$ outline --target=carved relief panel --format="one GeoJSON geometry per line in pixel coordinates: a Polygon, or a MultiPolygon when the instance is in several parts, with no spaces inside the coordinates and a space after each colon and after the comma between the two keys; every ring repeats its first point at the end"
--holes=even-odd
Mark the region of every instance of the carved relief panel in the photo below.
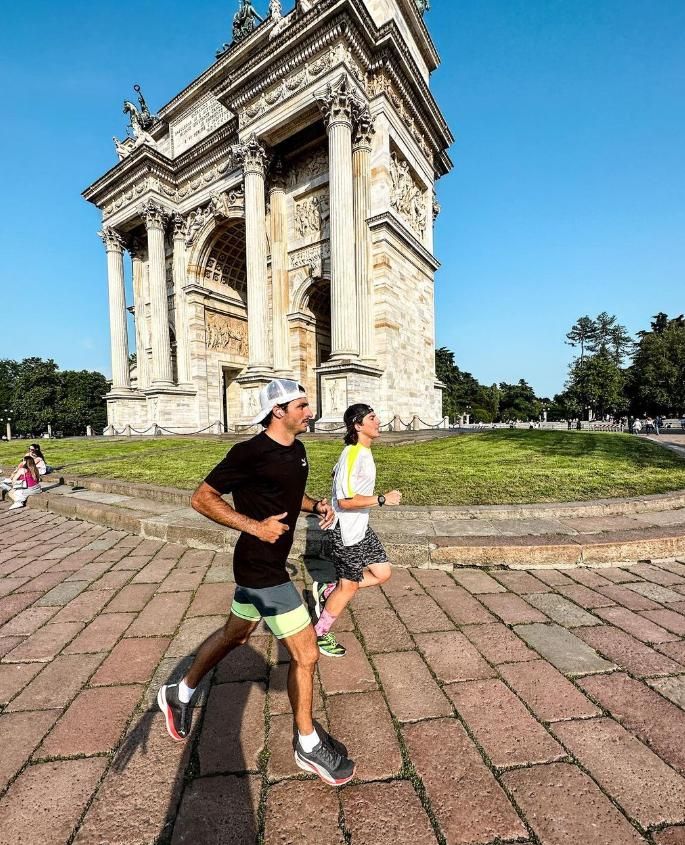
{"type": "Polygon", "coordinates": [[[227,352],[239,357],[247,357],[248,351],[248,335],[247,322],[238,318],[210,311],[206,311],[206,333],[207,349],[216,351],[227,352]]]}
{"type": "Polygon", "coordinates": [[[426,200],[422,189],[413,176],[408,163],[395,152],[392,152],[390,168],[391,186],[390,204],[393,209],[419,239],[423,240],[426,228],[427,212],[426,200]]]}
{"type": "Polygon", "coordinates": [[[318,240],[329,237],[330,207],[329,197],[327,188],[308,194],[294,201],[293,220],[295,239],[318,240]]]}

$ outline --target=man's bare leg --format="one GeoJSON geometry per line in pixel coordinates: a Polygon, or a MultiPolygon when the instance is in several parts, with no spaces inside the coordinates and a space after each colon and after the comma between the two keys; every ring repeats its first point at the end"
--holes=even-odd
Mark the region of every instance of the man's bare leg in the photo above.
{"type": "Polygon", "coordinates": [[[198,686],[204,676],[222,660],[226,655],[239,646],[245,644],[259,623],[248,621],[230,614],[228,619],[224,626],[210,635],[199,647],[191,666],[183,680],[192,690],[198,686]]]}
{"type": "Polygon", "coordinates": [[[302,631],[282,640],[291,657],[287,683],[288,687],[288,693],[298,731],[301,735],[310,735],[314,730],[312,718],[314,672],[319,655],[313,626],[309,626],[302,631]]]}

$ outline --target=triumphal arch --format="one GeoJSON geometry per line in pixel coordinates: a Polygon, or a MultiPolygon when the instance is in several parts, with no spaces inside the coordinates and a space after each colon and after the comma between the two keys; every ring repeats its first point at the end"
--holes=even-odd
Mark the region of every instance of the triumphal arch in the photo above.
{"type": "Polygon", "coordinates": [[[178,431],[196,431],[218,423],[225,429],[246,424],[255,413],[259,388],[275,375],[295,378],[306,386],[321,427],[338,425],[348,403],[364,400],[374,405],[384,422],[397,415],[433,423],[441,418],[441,393],[434,366],[434,285],[433,224],[439,210],[433,184],[452,167],[446,151],[453,139],[429,89],[430,75],[440,61],[424,21],[427,0],[300,0],[287,15],[278,0],[271,0],[262,20],[251,0],[239,0],[231,42],[223,45],[210,67],[155,114],[151,114],[139,85],[123,110],[131,117],[127,138],[114,140],[119,162],[83,193],[102,212],[102,238],[107,256],[113,380],[107,399],[109,425],[143,430],[154,424],[178,431]],[[131,259],[136,365],[130,362],[124,256],[131,259]]]}

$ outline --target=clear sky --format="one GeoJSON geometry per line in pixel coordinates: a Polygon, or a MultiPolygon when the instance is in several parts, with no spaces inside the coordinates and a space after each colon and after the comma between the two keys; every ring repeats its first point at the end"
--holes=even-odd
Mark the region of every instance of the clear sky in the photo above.
{"type": "MultiPolygon", "coordinates": [[[[561,390],[571,352],[562,339],[577,316],[608,310],[633,332],[646,327],[657,310],[675,315],[685,311],[685,4],[682,0],[434,0],[426,19],[444,62],[433,76],[432,88],[457,139],[451,153],[456,168],[438,184],[442,210],[436,229],[436,252],[443,265],[436,279],[437,343],[453,350],[458,364],[486,383],[527,379],[541,396],[561,390]]],[[[116,162],[111,135],[125,136],[126,119],[120,108],[138,81],[153,112],[213,62],[215,50],[230,37],[231,19],[239,0],[97,0],[36,0],[30,4],[6,3],[0,40],[0,78],[4,82],[0,142],[0,357],[52,356],[62,368],[98,369],[110,375],[105,254],[98,237],[99,213],[79,196],[81,191],[116,162]]],[[[256,0],[257,9],[265,11],[268,0],[256,0]]]]}

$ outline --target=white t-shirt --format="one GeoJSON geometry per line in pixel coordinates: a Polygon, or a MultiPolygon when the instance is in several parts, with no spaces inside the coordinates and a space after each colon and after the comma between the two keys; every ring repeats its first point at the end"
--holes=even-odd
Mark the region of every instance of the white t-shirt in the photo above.
{"type": "Polygon", "coordinates": [[[357,495],[373,496],[376,476],[376,470],[371,451],[368,447],[357,444],[345,446],[334,469],[332,496],[332,505],[337,517],[332,528],[339,522],[344,546],[351,546],[361,541],[365,535],[369,520],[369,508],[350,511],[342,510],[339,505],[339,500],[357,495]]]}

